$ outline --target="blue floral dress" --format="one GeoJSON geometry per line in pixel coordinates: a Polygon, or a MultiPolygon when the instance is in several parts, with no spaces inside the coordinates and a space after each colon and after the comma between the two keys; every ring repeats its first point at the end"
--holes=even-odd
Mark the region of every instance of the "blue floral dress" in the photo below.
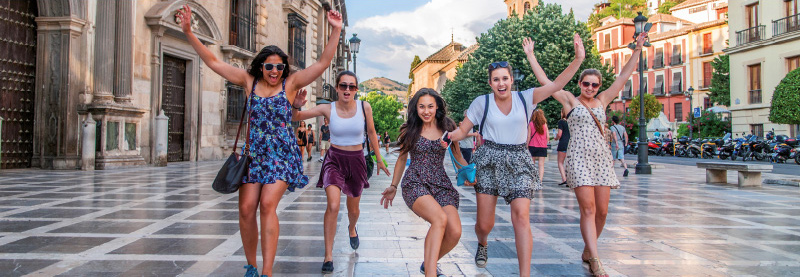
{"type": "MultiPolygon", "coordinates": [[[[278,94],[264,98],[252,93],[249,99],[250,111],[249,121],[250,125],[250,154],[252,158],[249,168],[249,172],[243,183],[272,184],[279,180],[285,181],[288,185],[288,190],[293,191],[297,188],[302,188],[310,182],[308,176],[304,175],[299,146],[290,126],[292,115],[291,104],[286,96],[284,81],[282,90],[278,94]]],[[[258,81],[253,84],[254,89],[258,81]]]]}

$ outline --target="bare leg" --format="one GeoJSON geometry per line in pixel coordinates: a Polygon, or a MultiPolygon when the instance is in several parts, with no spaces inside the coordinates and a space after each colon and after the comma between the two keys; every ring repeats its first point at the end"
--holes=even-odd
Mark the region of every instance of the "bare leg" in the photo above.
{"type": "Polygon", "coordinates": [[[447,223],[441,247],[438,258],[439,260],[443,257],[448,253],[457,245],[460,240],[462,229],[460,218],[458,214],[458,210],[453,206],[447,205],[449,206],[442,207],[447,216],[447,223]]]}
{"type": "Polygon", "coordinates": [[[610,196],[610,187],[606,186],[599,186],[594,188],[595,205],[596,209],[595,218],[596,231],[597,239],[601,234],[605,225],[608,212],[608,207],[610,196]]]}
{"type": "Polygon", "coordinates": [[[359,208],[360,200],[360,196],[358,197],[347,197],[346,203],[348,212],[349,225],[348,228],[350,237],[354,237],[358,234],[355,229],[356,228],[356,224],[360,215],[360,206],[359,208]]]}
{"type": "Polygon", "coordinates": [[[538,163],[539,177],[541,183],[543,180],[544,171],[544,167],[545,157],[537,157],[538,159],[538,163]]]}
{"type": "Polygon", "coordinates": [[[425,238],[424,251],[424,264],[426,276],[431,277],[436,277],[436,272],[437,264],[448,219],[447,214],[433,197],[428,194],[417,199],[412,206],[412,210],[418,215],[431,224],[430,228],[425,238]]]}
{"type": "Polygon", "coordinates": [[[477,211],[477,215],[475,227],[475,231],[479,244],[487,246],[488,242],[488,236],[493,228],[495,221],[495,210],[498,197],[488,194],[476,193],[477,211]]]}
{"type": "Polygon", "coordinates": [[[530,276],[531,266],[531,260],[533,244],[533,239],[531,231],[529,214],[530,212],[530,199],[524,198],[517,198],[512,200],[511,207],[512,224],[514,229],[520,276],[530,276]]]}
{"type": "Polygon", "coordinates": [[[596,220],[595,187],[587,186],[582,186],[574,189],[579,204],[580,214],[580,229],[585,245],[585,251],[588,251],[589,257],[584,256],[583,258],[598,257],[597,246],[597,233],[596,220]]]}
{"type": "Polygon", "coordinates": [[[301,162],[305,161],[304,158],[305,151],[304,150],[305,146],[299,146],[300,150],[301,160],[300,158],[301,162]]]}
{"type": "Polygon", "coordinates": [[[324,261],[332,261],[332,250],[334,242],[334,239],[337,227],[337,218],[340,208],[341,191],[340,191],[339,187],[331,185],[325,189],[327,196],[327,208],[324,215],[324,242],[325,246],[324,261]]]}
{"type": "Polygon", "coordinates": [[[557,162],[559,171],[561,176],[562,182],[565,182],[566,180],[566,176],[564,162],[565,162],[566,154],[565,152],[557,152],[557,162]]]}
{"type": "Polygon", "coordinates": [[[282,196],[288,187],[287,183],[283,181],[277,181],[276,183],[263,185],[261,191],[260,209],[261,227],[261,242],[263,263],[262,274],[272,276],[273,265],[277,249],[280,228],[276,210],[279,202],[282,196]]]}
{"type": "Polygon", "coordinates": [[[240,233],[246,258],[248,264],[257,267],[256,254],[258,243],[258,226],[256,218],[256,214],[259,204],[259,199],[261,191],[261,185],[256,183],[248,183],[242,185],[239,190],[239,219],[240,233]]]}

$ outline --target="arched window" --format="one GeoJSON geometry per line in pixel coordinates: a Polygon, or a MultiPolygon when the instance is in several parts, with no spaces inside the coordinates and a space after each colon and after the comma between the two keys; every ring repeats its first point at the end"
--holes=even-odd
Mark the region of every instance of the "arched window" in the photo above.
{"type": "Polygon", "coordinates": [[[255,1],[251,0],[231,0],[230,19],[230,39],[229,44],[251,51],[255,51],[255,26],[256,20],[254,4],[255,1]]]}
{"type": "Polygon", "coordinates": [[[529,1],[528,3],[527,0],[524,4],[524,12],[526,13],[531,9],[531,5],[529,1]]]}

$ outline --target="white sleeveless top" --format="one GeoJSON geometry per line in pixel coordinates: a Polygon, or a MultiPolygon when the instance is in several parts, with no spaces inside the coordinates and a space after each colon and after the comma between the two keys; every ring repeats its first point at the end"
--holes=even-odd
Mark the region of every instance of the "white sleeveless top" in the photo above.
{"type": "Polygon", "coordinates": [[[336,112],[336,102],[331,102],[330,122],[329,126],[330,134],[330,143],[335,145],[344,146],[360,145],[364,143],[365,139],[365,122],[364,113],[362,109],[362,105],[359,99],[356,103],[357,110],[355,116],[348,118],[340,118],[336,112]]]}

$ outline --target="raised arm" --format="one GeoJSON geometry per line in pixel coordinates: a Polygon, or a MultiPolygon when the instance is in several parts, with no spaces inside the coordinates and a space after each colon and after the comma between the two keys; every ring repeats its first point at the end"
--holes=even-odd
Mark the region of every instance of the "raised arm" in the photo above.
{"type": "MultiPolygon", "coordinates": [[[[543,69],[538,62],[535,56],[534,52],[534,48],[535,42],[529,38],[525,38],[523,41],[523,49],[526,54],[528,60],[530,65],[533,72],[540,84],[544,85],[548,85],[553,83],[547,76],[543,69]]],[[[575,98],[572,94],[562,89],[556,92],[552,95],[554,99],[561,103],[567,110],[571,109],[571,98],[575,98]]],[[[534,94],[534,103],[537,95],[540,91],[538,88],[534,94]]]]}
{"type": "Polygon", "coordinates": [[[307,92],[305,89],[300,89],[297,94],[292,105],[292,121],[299,121],[320,116],[329,117],[331,104],[324,104],[318,105],[308,110],[304,111],[299,109],[307,102],[306,98],[307,92]]]}
{"type": "Polygon", "coordinates": [[[453,131],[448,133],[448,137],[449,137],[451,141],[456,142],[461,140],[467,137],[468,136],[472,129],[474,125],[466,116],[457,129],[453,131]]]}
{"type": "Polygon", "coordinates": [[[533,104],[536,104],[544,100],[552,95],[556,92],[562,90],[565,85],[569,82],[577,72],[581,64],[585,58],[585,51],[582,40],[577,33],[574,36],[574,40],[575,58],[561,74],[556,78],[554,82],[544,85],[541,87],[537,88],[533,96],[533,104]]]}
{"type": "Polygon", "coordinates": [[[319,60],[310,66],[289,76],[287,80],[287,93],[291,94],[296,93],[297,90],[308,85],[322,75],[325,69],[329,67],[334,56],[338,45],[342,27],[342,16],[338,11],[332,10],[327,13],[329,24],[333,27],[327,43],[324,50],[321,55],[319,60]]]}
{"type": "MultiPolygon", "coordinates": [[[[241,69],[228,64],[220,60],[206,47],[205,47],[193,33],[191,29],[191,9],[188,5],[184,5],[182,10],[178,10],[178,17],[181,21],[181,27],[183,32],[186,36],[190,44],[205,64],[213,71],[232,83],[244,87],[248,87],[247,80],[253,78],[243,69],[241,69]]],[[[249,96],[250,90],[246,90],[245,93],[249,96]]]]}
{"type": "Polygon", "coordinates": [[[619,76],[616,79],[607,89],[599,93],[597,99],[601,101],[603,107],[605,107],[618,96],[619,91],[623,89],[624,85],[632,74],[638,64],[639,58],[644,42],[646,41],[647,33],[643,32],[637,38],[636,46],[629,60],[622,69],[619,76]]]}

